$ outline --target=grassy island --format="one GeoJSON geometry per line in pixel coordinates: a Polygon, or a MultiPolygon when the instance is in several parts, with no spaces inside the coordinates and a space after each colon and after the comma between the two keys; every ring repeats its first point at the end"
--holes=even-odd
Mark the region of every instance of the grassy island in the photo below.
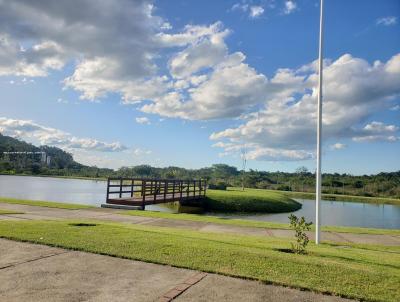
{"type": "Polygon", "coordinates": [[[262,190],[256,190],[246,189],[243,191],[239,189],[230,189],[226,191],[220,190],[207,190],[207,197],[204,205],[207,211],[222,212],[264,213],[278,213],[295,211],[301,208],[301,204],[288,197],[281,193],[262,190]]]}

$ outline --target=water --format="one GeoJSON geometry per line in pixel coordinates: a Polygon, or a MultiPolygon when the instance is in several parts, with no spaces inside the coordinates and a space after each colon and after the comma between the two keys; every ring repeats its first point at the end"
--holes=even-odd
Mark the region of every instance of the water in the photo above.
{"type": "MultiPolygon", "coordinates": [[[[346,226],[393,229],[400,229],[400,206],[394,205],[373,204],[353,202],[331,201],[321,201],[321,215],[322,225],[346,226]]],[[[281,213],[279,214],[240,215],[217,215],[229,218],[238,218],[265,221],[288,223],[289,221],[288,217],[291,213],[281,213]]],[[[315,222],[315,200],[299,199],[295,199],[302,204],[302,208],[299,210],[292,213],[299,217],[304,216],[308,222],[309,221],[315,222]]]]}
{"type": "MultiPolygon", "coordinates": [[[[0,196],[24,199],[44,200],[85,204],[99,206],[105,202],[106,186],[106,181],[83,180],[42,177],[16,176],[4,176],[0,175],[0,196]]],[[[321,204],[321,212],[323,225],[355,226],[362,227],[396,229],[400,229],[400,206],[336,201],[323,201],[321,204]]],[[[233,214],[207,213],[207,215],[211,215],[229,218],[237,218],[278,222],[288,222],[289,213],[273,214],[243,215],[233,214]]],[[[303,208],[293,213],[298,216],[305,216],[307,221],[314,221],[315,213],[314,200],[307,200],[300,199],[297,201],[302,202],[303,208]]],[[[159,205],[145,206],[149,210],[168,212],[174,213],[179,212],[193,212],[194,208],[185,208],[169,204],[171,205],[159,205]]]]}

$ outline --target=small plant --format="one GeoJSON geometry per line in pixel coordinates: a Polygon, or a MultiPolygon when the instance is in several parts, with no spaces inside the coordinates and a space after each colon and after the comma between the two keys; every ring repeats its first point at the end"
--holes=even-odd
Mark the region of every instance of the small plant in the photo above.
{"type": "Polygon", "coordinates": [[[292,249],[293,252],[299,254],[305,254],[306,252],[306,248],[309,241],[309,239],[306,233],[306,231],[310,230],[311,228],[312,222],[306,222],[304,216],[300,218],[292,214],[289,217],[290,222],[290,226],[295,232],[296,241],[295,243],[291,243],[292,249]]]}

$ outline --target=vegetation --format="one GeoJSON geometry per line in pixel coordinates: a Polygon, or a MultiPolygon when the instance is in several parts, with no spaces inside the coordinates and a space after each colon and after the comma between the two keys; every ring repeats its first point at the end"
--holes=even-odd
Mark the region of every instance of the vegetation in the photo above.
{"type": "MultiPolygon", "coordinates": [[[[290,228],[289,224],[272,222],[240,219],[229,219],[212,216],[193,214],[179,213],[179,214],[149,211],[127,210],[119,211],[119,214],[137,216],[158,218],[180,220],[193,221],[211,223],[249,227],[276,229],[288,229],[290,228]]],[[[0,197],[0,203],[18,204],[34,206],[39,206],[66,209],[78,209],[91,208],[91,206],[84,205],[43,201],[28,200],[0,197]]],[[[347,233],[370,234],[377,234],[400,235],[400,230],[388,229],[363,228],[357,227],[325,226],[323,226],[321,230],[326,231],[347,233]]],[[[11,212],[8,209],[3,211],[11,212]]]]}
{"type": "Polygon", "coordinates": [[[205,201],[205,209],[209,211],[234,212],[270,213],[291,212],[301,208],[301,204],[279,193],[271,192],[248,190],[243,191],[236,191],[208,190],[205,201]]]}
{"type": "Polygon", "coordinates": [[[280,251],[290,246],[290,240],[284,239],[209,233],[177,229],[137,225],[102,223],[94,221],[0,221],[0,237],[43,244],[119,257],[192,269],[257,280],[265,282],[370,301],[398,301],[400,297],[400,247],[390,247],[351,245],[341,246],[326,244],[310,245],[308,255],[288,254],[280,251]]]}
{"type": "Polygon", "coordinates": [[[0,215],[4,215],[17,214],[23,214],[23,212],[14,211],[12,210],[8,210],[0,209],[0,215]]]}
{"type": "Polygon", "coordinates": [[[80,209],[93,208],[92,206],[86,205],[67,203],[53,202],[49,201],[29,200],[19,199],[4,197],[0,197],[0,203],[17,204],[36,206],[47,207],[51,208],[68,209],[73,210],[80,209]]]}
{"type": "MultiPolygon", "coordinates": [[[[74,161],[72,155],[58,148],[45,146],[37,147],[22,141],[0,134],[0,174],[22,174],[94,178],[117,177],[145,177],[187,179],[200,178],[207,179],[210,184],[221,188],[229,186],[276,190],[291,192],[313,193],[315,189],[315,175],[303,167],[298,168],[295,173],[258,171],[252,170],[246,172],[240,171],[235,167],[223,164],[216,164],[211,167],[196,169],[187,169],[176,167],[157,168],[146,165],[142,165],[131,167],[123,167],[115,171],[110,169],[85,166],[74,161]],[[43,163],[38,155],[7,154],[16,151],[30,151],[34,152],[45,151],[51,158],[49,165],[43,163]]],[[[400,171],[388,173],[381,173],[374,175],[353,176],[349,174],[326,173],[322,175],[323,194],[350,195],[372,197],[381,197],[400,198],[400,171]]]]}
{"type": "Polygon", "coordinates": [[[290,226],[295,232],[296,241],[295,243],[291,243],[292,250],[294,253],[301,254],[305,254],[306,252],[306,248],[309,242],[309,238],[306,233],[307,230],[308,232],[311,228],[312,222],[306,222],[304,217],[299,218],[292,214],[289,217],[290,222],[290,226]]]}
{"type": "MultiPolygon", "coordinates": [[[[322,198],[326,200],[333,201],[343,201],[358,202],[378,204],[387,204],[400,205],[400,199],[396,198],[369,197],[359,196],[346,195],[326,194],[322,194],[322,198]]],[[[305,199],[315,199],[315,193],[292,192],[288,192],[280,191],[285,195],[292,198],[305,199]]],[[[266,190],[269,191],[271,190],[266,190]]]]}
{"type": "MultiPolygon", "coordinates": [[[[135,216],[158,218],[178,220],[191,221],[229,225],[248,227],[275,229],[290,229],[290,225],[285,223],[281,223],[262,221],[239,219],[229,219],[212,216],[194,214],[178,213],[169,213],[150,211],[124,210],[119,212],[119,214],[135,216]]],[[[364,234],[377,234],[400,235],[400,230],[390,229],[380,229],[370,228],[352,227],[330,226],[324,226],[321,228],[323,231],[334,232],[364,234]]],[[[314,229],[312,225],[310,229],[314,229]]]]}

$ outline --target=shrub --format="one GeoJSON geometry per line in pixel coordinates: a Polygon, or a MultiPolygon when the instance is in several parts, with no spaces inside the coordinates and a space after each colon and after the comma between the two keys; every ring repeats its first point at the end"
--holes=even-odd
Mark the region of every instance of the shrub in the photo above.
{"type": "Polygon", "coordinates": [[[209,190],[210,189],[217,190],[226,190],[227,188],[227,184],[223,182],[218,182],[216,183],[212,183],[208,185],[209,190]]]}
{"type": "Polygon", "coordinates": [[[307,245],[308,245],[309,239],[306,233],[306,231],[310,230],[312,223],[313,222],[306,222],[304,216],[299,219],[298,217],[292,214],[289,217],[290,222],[290,226],[295,232],[296,241],[295,243],[291,243],[292,250],[294,253],[301,254],[305,254],[307,245]]]}
{"type": "Polygon", "coordinates": [[[291,191],[291,188],[287,185],[281,185],[277,187],[277,190],[284,191],[291,191]]]}

